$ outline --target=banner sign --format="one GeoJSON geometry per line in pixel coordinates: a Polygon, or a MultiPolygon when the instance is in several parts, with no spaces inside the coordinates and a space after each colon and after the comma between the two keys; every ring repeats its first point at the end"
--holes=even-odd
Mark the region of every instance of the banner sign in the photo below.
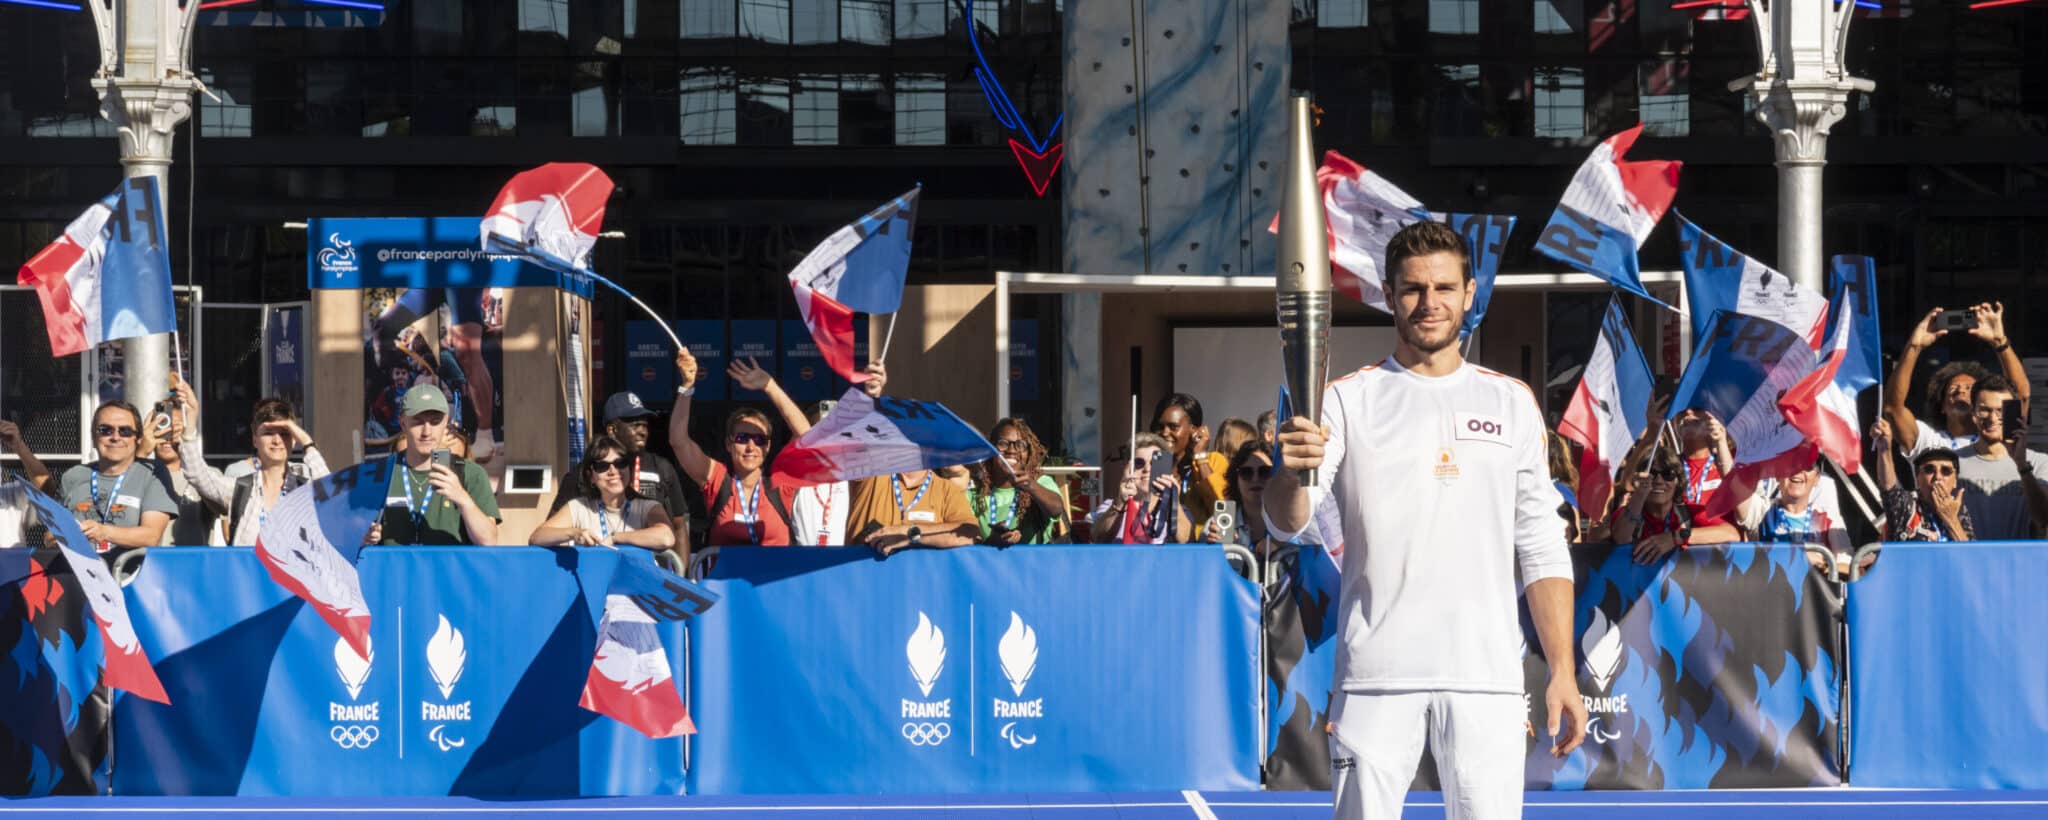
{"type": "MultiPolygon", "coordinates": [[[[142,639],[161,655],[157,669],[175,707],[123,696],[115,709],[115,794],[314,796],[460,795],[542,797],[682,793],[684,740],[657,740],[578,706],[597,647],[597,625],[618,560],[648,560],[641,554],[600,549],[370,547],[358,565],[373,614],[370,652],[359,656],[315,612],[268,578],[250,549],[154,550],[127,592],[142,639]]],[[[685,647],[681,624],[653,624],[667,647],[685,647]]],[[[683,652],[670,652],[671,675],[682,679],[683,652]]]]}
{"type": "MultiPolygon", "coordinates": [[[[725,375],[728,363],[727,321],[720,319],[678,320],[674,326],[675,332],[690,349],[699,366],[694,399],[699,402],[727,400],[730,379],[725,375]]],[[[670,378],[676,378],[672,352],[665,363],[670,378]]],[[[662,400],[672,401],[673,388],[662,400]]],[[[643,395],[643,400],[653,398],[643,395]]]]}
{"type": "MultiPolygon", "coordinates": [[[[1634,564],[1629,547],[1574,548],[1577,599],[1574,648],[1580,692],[1589,708],[1588,740],[1563,760],[1552,757],[1540,730],[1529,734],[1525,784],[1530,789],[1679,789],[1838,786],[1839,666],[1832,644],[1834,619],[1840,611],[1798,549],[1784,546],[1728,545],[1691,548],[1651,567],[1634,564]]],[[[1269,684],[1295,705],[1272,710],[1267,770],[1287,776],[1269,787],[1329,789],[1326,742],[1316,693],[1330,691],[1332,648],[1324,648],[1335,624],[1330,579],[1315,573],[1328,563],[1317,557],[1292,572],[1294,617],[1269,618],[1269,684]],[[1296,719],[1295,710],[1311,709],[1311,719],[1296,719]]],[[[1525,611],[1525,678],[1529,726],[1542,727],[1549,721],[1543,698],[1549,673],[1525,611]]],[[[1425,754],[1415,789],[1437,789],[1436,772],[1425,754]]]]}
{"type": "Polygon", "coordinates": [[[2040,592],[2048,583],[2048,568],[2040,541],[1887,544],[1866,577],[1852,585],[1847,615],[1852,668],[1851,762],[1854,783],[1883,788],[1997,789],[2048,789],[2048,705],[2041,692],[2048,675],[2048,648],[2034,627],[2048,622],[2048,601],[2040,592]]]}
{"type": "Polygon", "coordinates": [[[403,217],[399,218],[313,218],[309,220],[308,285],[314,289],[447,288],[477,289],[519,287],[548,287],[562,289],[589,300],[593,294],[593,283],[585,277],[567,276],[511,254],[488,253],[479,249],[480,217],[403,217]]]}
{"type": "MultiPolygon", "coordinates": [[[[620,388],[635,393],[645,402],[665,404],[673,400],[677,377],[673,346],[659,324],[652,320],[626,320],[624,331],[624,369],[620,388]]],[[[695,350],[699,344],[710,344],[707,340],[680,333],[685,343],[695,350]]],[[[700,395],[708,382],[700,379],[700,395]]]]}
{"type": "Polygon", "coordinates": [[[1218,546],[1048,546],[1002,551],[986,547],[906,551],[879,562],[868,549],[724,549],[705,586],[723,599],[693,624],[692,712],[702,730],[693,749],[692,794],[1056,792],[1253,789],[1257,786],[1257,590],[1230,570],[1218,546]]]}
{"type": "Polygon", "coordinates": [[[108,779],[106,732],[111,713],[108,690],[99,684],[104,656],[103,637],[86,610],[84,590],[57,550],[0,549],[0,704],[0,779],[0,796],[85,795],[103,793],[108,779]]]}
{"type": "Polygon", "coordinates": [[[764,362],[764,366],[776,373],[777,381],[792,400],[801,403],[825,399],[834,395],[833,384],[839,380],[827,363],[806,325],[801,320],[783,320],[780,326],[780,366],[775,368],[764,362]]]}

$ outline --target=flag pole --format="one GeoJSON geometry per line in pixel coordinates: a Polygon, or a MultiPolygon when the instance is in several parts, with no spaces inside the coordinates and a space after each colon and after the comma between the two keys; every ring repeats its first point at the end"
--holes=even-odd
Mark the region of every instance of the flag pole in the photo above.
{"type": "MultiPolygon", "coordinates": [[[[670,327],[667,321],[631,292],[604,276],[586,267],[577,265],[555,256],[535,246],[511,246],[507,243],[502,243],[506,247],[500,249],[511,254],[527,256],[554,270],[576,276],[586,277],[613,290],[626,298],[652,318],[670,339],[678,350],[684,349],[684,345],[670,327]]],[[[493,235],[492,240],[500,239],[493,235]]]]}
{"type": "Polygon", "coordinates": [[[884,343],[881,348],[880,353],[874,360],[885,363],[887,353],[893,338],[893,333],[898,313],[891,313],[885,335],[884,343]]]}

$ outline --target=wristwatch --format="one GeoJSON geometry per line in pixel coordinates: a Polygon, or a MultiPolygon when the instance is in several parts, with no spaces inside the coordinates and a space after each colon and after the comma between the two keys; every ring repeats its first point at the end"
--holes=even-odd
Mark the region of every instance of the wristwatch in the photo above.
{"type": "Polygon", "coordinates": [[[907,532],[909,546],[921,546],[921,528],[912,525],[907,532]]]}
{"type": "Polygon", "coordinates": [[[691,385],[679,386],[675,394],[680,397],[690,397],[694,395],[694,384],[691,385]]]}

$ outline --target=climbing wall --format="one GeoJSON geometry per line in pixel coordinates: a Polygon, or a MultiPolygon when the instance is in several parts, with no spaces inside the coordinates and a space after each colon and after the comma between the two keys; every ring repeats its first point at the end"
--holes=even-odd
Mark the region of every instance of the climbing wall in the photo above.
{"type": "Polygon", "coordinates": [[[1063,168],[1066,271],[1086,274],[1271,275],[1276,253],[1266,227],[1277,211],[1284,148],[1288,61],[1286,0],[1089,0],[1066,3],[1064,80],[1067,141],[1063,168]]]}

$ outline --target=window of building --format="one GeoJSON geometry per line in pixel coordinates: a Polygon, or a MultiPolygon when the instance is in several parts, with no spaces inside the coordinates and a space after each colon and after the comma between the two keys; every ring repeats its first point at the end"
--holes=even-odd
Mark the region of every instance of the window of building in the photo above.
{"type": "Polygon", "coordinates": [[[1480,0],[1429,0],[1428,15],[1428,31],[1433,34],[1474,35],[1479,33],[1480,17],[1480,0]]]}
{"type": "Polygon", "coordinates": [[[1533,0],[1533,33],[1540,35],[1569,35],[1577,33],[1583,12],[1581,0],[1533,0]]]}
{"type": "MultiPolygon", "coordinates": [[[[1329,29],[1360,28],[1368,25],[1369,16],[1367,0],[1321,0],[1313,6],[1317,27],[1329,29]]],[[[1294,14],[1299,15],[1298,19],[1304,18],[1308,15],[1306,0],[1299,0],[1295,5],[1294,14]]]]}
{"type": "Polygon", "coordinates": [[[945,84],[943,74],[898,74],[895,80],[895,145],[942,145],[945,141],[945,84]]]}
{"type": "Polygon", "coordinates": [[[789,43],[791,26],[791,0],[740,0],[740,33],[743,38],[772,43],[789,43]]]}
{"type": "Polygon", "coordinates": [[[825,74],[804,74],[799,76],[794,86],[792,115],[793,127],[792,142],[797,145],[837,145],[839,141],[839,84],[837,75],[825,74]]]}
{"type": "Polygon", "coordinates": [[[518,29],[523,32],[551,33],[567,39],[569,32],[569,0],[518,0],[518,29]]]}
{"type": "Polygon", "coordinates": [[[890,43],[892,5],[890,0],[842,0],[839,4],[840,26],[840,38],[846,42],[873,45],[886,45],[890,43]]]}
{"type": "Polygon", "coordinates": [[[1576,137],[1585,135],[1585,100],[1583,68],[1544,67],[1536,70],[1534,84],[1534,137],[1576,137]]]}
{"type": "Polygon", "coordinates": [[[740,79],[739,87],[736,141],[745,145],[790,145],[792,136],[791,99],[790,81],[783,77],[750,76],[740,79]]]}
{"type": "Polygon", "coordinates": [[[894,107],[879,76],[871,74],[844,74],[840,76],[839,125],[840,144],[852,146],[886,146],[894,144],[894,107]]]}
{"type": "Polygon", "coordinates": [[[612,97],[603,78],[603,63],[593,62],[580,65],[576,75],[576,87],[572,94],[571,105],[572,135],[579,137],[600,137],[612,135],[612,97]]]}
{"type": "Polygon", "coordinates": [[[804,45],[837,43],[839,39],[840,14],[836,0],[791,0],[790,6],[791,28],[791,42],[804,45]]]}
{"type": "Polygon", "coordinates": [[[734,74],[728,69],[697,67],[682,70],[680,86],[681,104],[681,123],[680,136],[683,143],[693,145],[729,145],[735,143],[736,133],[735,115],[736,93],[734,74]]]}
{"type": "Polygon", "coordinates": [[[1690,92],[1686,75],[1684,59],[1675,57],[1643,66],[1640,71],[1639,117],[1644,126],[1644,135],[1667,137],[1688,136],[1690,123],[1690,92]]]}
{"type": "Polygon", "coordinates": [[[506,105],[487,105],[473,108],[469,135],[478,137],[517,136],[518,110],[516,106],[506,105]]]}
{"type": "Polygon", "coordinates": [[[734,37],[738,29],[735,0],[682,0],[680,35],[683,39],[722,39],[734,37]]]}
{"type": "Polygon", "coordinates": [[[938,37],[944,35],[947,12],[945,0],[894,0],[895,24],[896,39],[920,39],[938,37]]]}
{"type": "Polygon", "coordinates": [[[249,74],[246,68],[215,70],[201,68],[198,72],[201,81],[213,90],[219,101],[205,95],[199,95],[201,135],[207,137],[248,137],[252,135],[252,120],[251,107],[248,101],[252,93],[249,74]]]}

